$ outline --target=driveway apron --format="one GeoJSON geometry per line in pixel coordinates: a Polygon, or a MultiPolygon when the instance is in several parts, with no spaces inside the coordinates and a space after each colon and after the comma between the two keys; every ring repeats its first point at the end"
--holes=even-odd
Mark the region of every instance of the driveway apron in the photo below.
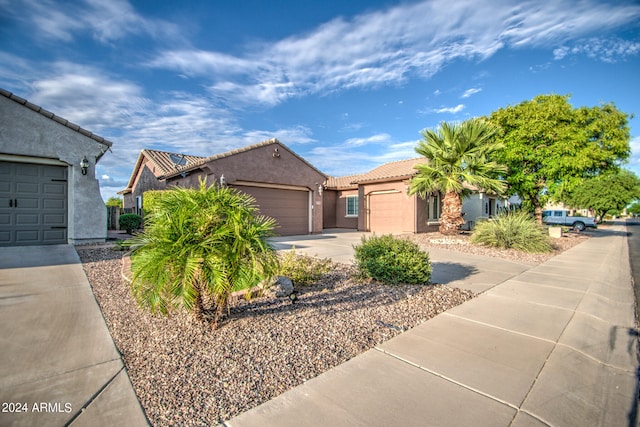
{"type": "Polygon", "coordinates": [[[113,342],[75,250],[71,245],[53,245],[49,246],[10,247],[0,248],[0,374],[0,426],[122,425],[133,426],[149,425],[134,392],[120,356],[113,342]]]}

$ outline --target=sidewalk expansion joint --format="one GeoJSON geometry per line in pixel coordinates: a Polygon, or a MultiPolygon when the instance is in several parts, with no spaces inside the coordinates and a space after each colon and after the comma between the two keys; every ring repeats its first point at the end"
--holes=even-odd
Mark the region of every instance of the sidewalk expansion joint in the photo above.
{"type": "MultiPolygon", "coordinates": [[[[43,381],[70,374],[76,372],[88,369],[116,361],[120,361],[124,367],[124,364],[120,357],[108,360],[97,363],[72,369],[66,371],[60,372],[55,373],[55,374],[42,377],[35,378],[28,381],[17,384],[10,384],[6,387],[13,387],[17,385],[26,385],[36,383],[43,381]]],[[[0,388],[1,389],[5,388],[4,386],[0,388]]]]}
{"type": "Polygon", "coordinates": [[[123,363],[123,366],[90,397],[84,404],[64,426],[67,427],[74,423],[74,421],[80,417],[84,412],[102,393],[105,390],[109,387],[120,374],[124,372],[126,375],[126,369],[123,363]]]}
{"type": "Polygon", "coordinates": [[[517,411],[521,410],[518,407],[495,396],[489,394],[477,389],[434,371],[403,358],[378,347],[374,347],[374,349],[384,354],[411,366],[421,370],[430,374],[468,390],[507,406],[517,411]]]}
{"type": "MultiPolygon", "coordinates": [[[[554,345],[554,348],[551,350],[550,355],[558,345],[569,349],[603,366],[618,370],[618,371],[635,374],[635,368],[629,369],[624,368],[610,364],[590,355],[579,349],[567,344],[559,342],[560,337],[561,337],[573,318],[573,316],[567,323],[567,324],[559,336],[558,341],[556,341],[545,338],[532,335],[490,324],[467,318],[446,312],[441,315],[451,316],[456,318],[499,330],[543,341],[554,345]]],[[[576,311],[573,312],[575,316],[576,311]]]]}
{"type": "Polygon", "coordinates": [[[444,315],[453,317],[470,322],[472,322],[484,326],[499,330],[519,335],[526,337],[535,339],[553,344],[557,343],[556,341],[541,337],[528,334],[510,329],[505,328],[495,325],[484,322],[479,321],[454,314],[447,312],[441,314],[444,315]]]}

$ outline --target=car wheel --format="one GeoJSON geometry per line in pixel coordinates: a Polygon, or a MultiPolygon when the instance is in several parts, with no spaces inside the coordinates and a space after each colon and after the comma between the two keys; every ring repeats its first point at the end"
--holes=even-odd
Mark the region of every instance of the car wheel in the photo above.
{"type": "Polygon", "coordinates": [[[574,230],[578,231],[580,232],[585,230],[585,224],[582,222],[575,222],[573,225],[574,230]]]}

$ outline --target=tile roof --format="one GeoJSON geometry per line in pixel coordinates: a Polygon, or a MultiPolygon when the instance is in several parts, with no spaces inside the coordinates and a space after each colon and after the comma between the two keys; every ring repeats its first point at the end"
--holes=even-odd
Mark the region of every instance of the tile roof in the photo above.
{"type": "Polygon", "coordinates": [[[58,123],[80,133],[85,136],[109,147],[111,147],[113,143],[77,125],[46,110],[39,106],[29,102],[25,99],[19,97],[11,92],[0,88],[0,95],[4,96],[58,123]]]}
{"type": "Polygon", "coordinates": [[[324,176],[327,176],[290,149],[276,138],[273,138],[262,142],[226,152],[203,158],[192,164],[181,168],[164,177],[168,178],[190,170],[196,169],[206,163],[230,156],[273,144],[278,144],[282,147],[287,150],[315,171],[324,176]]]}
{"type": "Polygon", "coordinates": [[[418,171],[413,167],[418,164],[423,164],[428,162],[427,158],[421,157],[391,162],[383,164],[366,173],[339,177],[329,177],[325,186],[328,188],[339,189],[354,188],[361,183],[387,181],[391,181],[409,178],[415,175],[418,171]]]}
{"type": "Polygon", "coordinates": [[[355,175],[350,175],[346,176],[336,177],[329,176],[325,183],[325,187],[331,189],[342,189],[357,188],[356,180],[364,176],[366,174],[357,174],[355,175]]]}
{"type": "Polygon", "coordinates": [[[131,192],[139,169],[141,166],[144,158],[146,158],[157,168],[153,172],[157,179],[162,178],[171,173],[176,172],[177,168],[171,158],[172,155],[181,158],[183,155],[187,162],[187,166],[198,162],[205,157],[174,153],[156,150],[144,149],[139,154],[128,183],[127,188],[117,193],[120,194],[126,194],[131,192]]]}
{"type": "Polygon", "coordinates": [[[188,155],[162,151],[147,149],[143,149],[141,153],[145,155],[157,168],[155,172],[156,177],[159,177],[171,174],[179,169],[171,158],[172,156],[180,158],[184,157],[187,163],[183,166],[189,167],[199,162],[206,158],[201,156],[188,155]]]}
{"type": "Polygon", "coordinates": [[[427,158],[421,157],[386,163],[364,174],[354,182],[361,183],[375,181],[387,181],[413,177],[418,171],[413,167],[418,164],[423,164],[428,162],[427,158]]]}

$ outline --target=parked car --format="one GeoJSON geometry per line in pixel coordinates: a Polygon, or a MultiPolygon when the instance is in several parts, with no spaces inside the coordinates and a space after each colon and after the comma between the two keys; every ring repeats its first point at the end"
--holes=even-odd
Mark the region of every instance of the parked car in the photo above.
{"type": "Polygon", "coordinates": [[[570,226],[578,231],[583,231],[586,227],[597,228],[597,224],[594,217],[570,216],[568,214],[569,212],[565,210],[545,210],[543,213],[543,223],[550,225],[555,225],[570,226]]]}

